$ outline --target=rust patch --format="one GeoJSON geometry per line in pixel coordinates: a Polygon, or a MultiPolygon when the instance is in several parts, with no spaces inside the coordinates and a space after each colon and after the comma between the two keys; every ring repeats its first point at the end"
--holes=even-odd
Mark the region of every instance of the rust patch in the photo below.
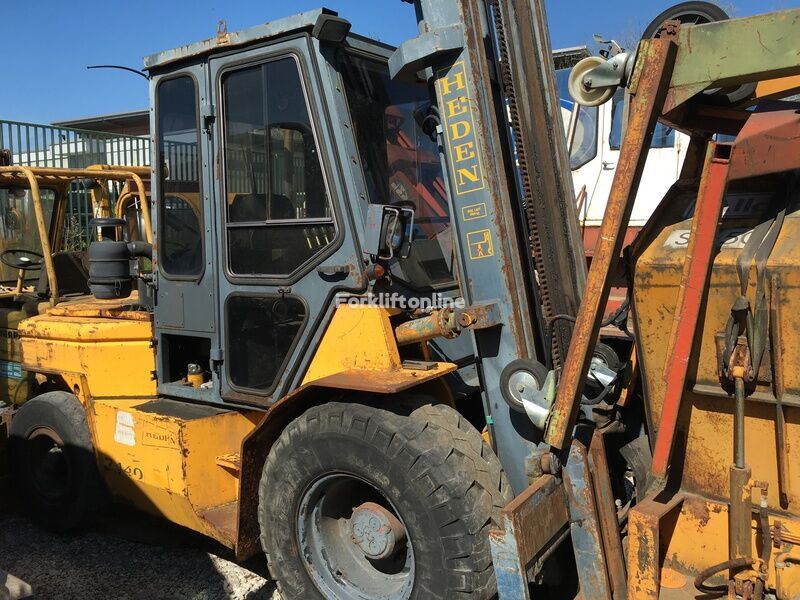
{"type": "Polygon", "coordinates": [[[685,511],[693,518],[697,520],[699,527],[703,528],[708,524],[710,516],[709,505],[702,498],[691,496],[687,496],[684,501],[685,511]]]}

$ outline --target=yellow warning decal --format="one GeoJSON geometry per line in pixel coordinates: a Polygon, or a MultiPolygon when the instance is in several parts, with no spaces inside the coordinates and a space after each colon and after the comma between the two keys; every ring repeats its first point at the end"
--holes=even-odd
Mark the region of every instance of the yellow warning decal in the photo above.
{"type": "Polygon", "coordinates": [[[470,259],[474,260],[489,257],[494,255],[493,245],[491,233],[489,229],[467,232],[466,235],[470,259]]]}

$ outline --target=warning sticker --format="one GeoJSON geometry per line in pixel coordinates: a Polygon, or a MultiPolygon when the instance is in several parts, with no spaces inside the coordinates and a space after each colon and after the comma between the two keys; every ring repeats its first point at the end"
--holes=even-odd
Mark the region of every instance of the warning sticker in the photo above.
{"type": "Polygon", "coordinates": [[[22,371],[21,364],[17,362],[8,361],[4,360],[0,360],[0,376],[7,378],[19,380],[22,379],[22,371]]]}
{"type": "Polygon", "coordinates": [[[129,446],[136,446],[135,438],[134,419],[132,414],[118,410],[116,417],[116,425],[114,439],[117,443],[129,446]]]}
{"type": "Polygon", "coordinates": [[[466,233],[470,259],[474,259],[486,258],[494,255],[492,239],[490,230],[486,229],[466,233]]]}
{"type": "Polygon", "coordinates": [[[486,203],[479,203],[466,206],[462,207],[462,219],[465,221],[486,217],[486,203]]]}

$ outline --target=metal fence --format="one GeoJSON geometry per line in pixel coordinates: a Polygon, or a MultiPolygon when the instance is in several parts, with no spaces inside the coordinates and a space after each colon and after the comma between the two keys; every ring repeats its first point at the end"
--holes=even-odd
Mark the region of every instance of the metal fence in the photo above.
{"type": "MultiPolygon", "coordinates": [[[[0,120],[0,149],[10,150],[12,157],[12,164],[39,167],[72,168],[84,168],[94,164],[145,166],[150,165],[150,142],[148,138],[3,120],[0,120]]],[[[92,208],[89,194],[81,182],[72,182],[67,200],[67,217],[65,224],[68,230],[68,238],[77,239],[80,244],[87,245],[92,236],[92,228],[88,227],[92,216],[92,208]]],[[[120,191],[120,184],[111,184],[110,191],[112,200],[116,199],[120,191]]]]}

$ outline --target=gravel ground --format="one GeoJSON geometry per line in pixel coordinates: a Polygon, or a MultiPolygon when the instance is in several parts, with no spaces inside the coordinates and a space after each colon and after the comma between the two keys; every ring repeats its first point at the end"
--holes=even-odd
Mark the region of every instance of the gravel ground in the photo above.
{"type": "Polygon", "coordinates": [[[145,515],[124,511],[104,519],[92,531],[70,536],[61,536],[41,528],[24,516],[12,511],[2,511],[0,515],[0,567],[31,584],[36,600],[176,599],[209,600],[281,600],[274,584],[268,578],[265,557],[258,556],[244,564],[236,564],[229,550],[202,536],[145,515]]]}

